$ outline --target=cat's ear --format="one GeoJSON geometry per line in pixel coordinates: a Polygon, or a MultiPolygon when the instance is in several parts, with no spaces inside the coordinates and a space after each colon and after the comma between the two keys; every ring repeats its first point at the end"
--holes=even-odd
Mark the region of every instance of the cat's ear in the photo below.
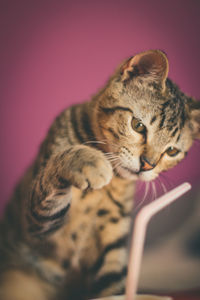
{"type": "Polygon", "coordinates": [[[190,116],[190,128],[192,132],[194,139],[200,139],[200,101],[197,101],[193,99],[191,101],[191,98],[189,102],[190,116]]]}
{"type": "Polygon", "coordinates": [[[144,77],[151,81],[154,81],[159,82],[163,84],[165,81],[168,75],[169,66],[168,65],[168,60],[166,56],[163,51],[157,50],[148,50],[150,51],[143,52],[136,55],[125,62],[121,69],[122,80],[125,81],[139,76],[144,77]]]}

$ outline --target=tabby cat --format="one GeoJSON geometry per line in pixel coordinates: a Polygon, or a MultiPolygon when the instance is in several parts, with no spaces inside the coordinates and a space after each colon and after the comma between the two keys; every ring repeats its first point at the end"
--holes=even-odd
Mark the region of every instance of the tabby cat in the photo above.
{"type": "Polygon", "coordinates": [[[127,243],[130,229],[134,190],[137,179],[148,181],[154,180],[160,173],[174,166],[185,157],[194,140],[200,136],[200,103],[194,99],[183,94],[175,84],[168,78],[168,61],[165,54],[158,50],[152,50],[135,55],[123,62],[102,90],[89,101],[66,109],[56,118],[40,148],[39,154],[18,185],[8,206],[0,227],[0,300],[48,300],[52,299],[80,300],[122,293],[125,282],[128,256],[127,243]]]}

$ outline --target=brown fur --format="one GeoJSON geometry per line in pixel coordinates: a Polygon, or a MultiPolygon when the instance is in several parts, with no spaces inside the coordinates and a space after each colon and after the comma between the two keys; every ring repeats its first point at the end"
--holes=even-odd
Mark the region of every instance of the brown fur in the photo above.
{"type": "Polygon", "coordinates": [[[183,94],[171,80],[167,79],[168,69],[168,62],[164,52],[153,50],[141,53],[126,61],[120,66],[104,88],[89,102],[69,108],[59,115],[51,127],[35,161],[21,180],[8,206],[0,228],[0,299],[4,300],[33,299],[80,299],[116,294],[123,291],[126,274],[127,256],[127,240],[130,228],[132,207],[135,183],[138,178],[147,181],[157,177],[159,173],[172,167],[182,160],[192,144],[194,138],[199,137],[200,111],[199,102],[183,94]],[[146,132],[142,134],[133,129],[132,121],[133,117],[144,125],[146,132]],[[180,152],[171,158],[166,152],[169,147],[177,148],[180,152]]]}

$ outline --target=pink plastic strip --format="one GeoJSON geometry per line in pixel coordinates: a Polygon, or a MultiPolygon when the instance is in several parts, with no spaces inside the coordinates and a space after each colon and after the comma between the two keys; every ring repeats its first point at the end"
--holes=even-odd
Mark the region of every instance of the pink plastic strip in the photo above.
{"type": "Polygon", "coordinates": [[[185,193],[192,188],[189,183],[184,183],[162,196],[153,202],[147,205],[143,208],[141,210],[137,216],[135,221],[135,225],[132,238],[128,270],[128,274],[126,286],[126,295],[125,300],[134,300],[136,295],[138,284],[140,272],[141,261],[143,253],[144,243],[146,231],[147,226],[150,219],[158,212],[167,206],[185,193]]]}

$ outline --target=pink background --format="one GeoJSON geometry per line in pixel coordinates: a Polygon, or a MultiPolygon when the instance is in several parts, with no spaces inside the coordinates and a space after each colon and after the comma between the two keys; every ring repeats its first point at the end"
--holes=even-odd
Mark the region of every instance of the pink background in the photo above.
{"type": "MultiPolygon", "coordinates": [[[[176,81],[183,91],[198,98],[200,97],[200,65],[199,61],[200,45],[200,2],[196,0],[169,0],[165,1],[157,0],[146,1],[110,0],[82,0],[65,1],[59,0],[52,1],[36,0],[9,0],[0,2],[1,59],[0,78],[1,93],[0,110],[0,137],[1,141],[0,156],[1,175],[0,186],[0,206],[2,210],[16,183],[36,154],[40,143],[44,137],[48,128],[55,117],[62,109],[70,105],[87,99],[101,87],[115,68],[123,59],[140,51],[156,48],[162,49],[168,54],[170,65],[170,77],[176,81]]],[[[200,182],[200,143],[195,143],[187,158],[178,166],[167,174],[174,185],[180,182],[187,180],[197,186],[200,182]]]]}

